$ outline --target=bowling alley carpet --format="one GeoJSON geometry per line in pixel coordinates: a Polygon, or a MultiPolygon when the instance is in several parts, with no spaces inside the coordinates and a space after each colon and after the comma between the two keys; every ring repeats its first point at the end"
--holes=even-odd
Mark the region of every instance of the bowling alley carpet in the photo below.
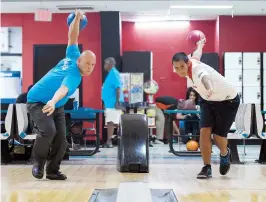
{"type": "MultiPolygon", "coordinates": [[[[102,151],[91,157],[73,157],[68,161],[62,161],[61,171],[69,177],[66,181],[50,181],[45,179],[39,180],[33,178],[31,174],[31,165],[1,165],[1,202],[84,202],[88,202],[95,189],[117,189],[121,182],[143,182],[147,183],[150,189],[166,189],[173,190],[178,202],[266,202],[266,165],[254,163],[254,160],[258,158],[259,154],[259,146],[246,146],[246,156],[242,146],[238,146],[240,158],[246,164],[232,165],[230,172],[225,176],[220,176],[219,171],[219,154],[217,148],[213,146],[213,153],[212,157],[213,165],[213,178],[208,180],[197,180],[196,176],[202,165],[201,157],[177,157],[170,153],[168,145],[156,145],[150,149],[150,173],[121,173],[116,170],[116,156],[117,148],[107,149],[99,149],[102,151]]],[[[185,150],[184,145],[179,146],[174,146],[178,149],[185,150]]]]}

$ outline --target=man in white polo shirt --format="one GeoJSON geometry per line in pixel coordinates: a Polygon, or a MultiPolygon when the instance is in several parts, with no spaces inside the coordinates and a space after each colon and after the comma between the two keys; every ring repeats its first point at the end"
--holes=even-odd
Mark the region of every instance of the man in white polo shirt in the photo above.
{"type": "Polygon", "coordinates": [[[200,148],[204,164],[204,166],[196,178],[201,179],[206,179],[212,177],[211,162],[211,149],[212,151],[211,135],[212,133],[215,142],[220,151],[220,174],[223,175],[227,174],[230,168],[230,151],[227,147],[228,144],[227,139],[227,135],[234,120],[240,103],[240,99],[235,88],[220,74],[213,68],[199,61],[201,57],[205,39],[198,42],[197,48],[189,58],[185,53],[181,52],[175,54],[172,59],[172,63],[175,71],[180,77],[186,77],[189,85],[199,93],[202,98],[200,104],[201,118],[200,123],[201,127],[200,134],[200,148]]]}

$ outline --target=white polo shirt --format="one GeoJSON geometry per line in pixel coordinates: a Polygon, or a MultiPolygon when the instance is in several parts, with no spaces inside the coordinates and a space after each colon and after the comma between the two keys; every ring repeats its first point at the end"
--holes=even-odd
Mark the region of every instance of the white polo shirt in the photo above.
{"type": "Polygon", "coordinates": [[[233,85],[227,81],[224,77],[211,67],[195,59],[189,59],[192,63],[192,71],[191,69],[192,76],[192,80],[188,76],[187,79],[188,87],[191,87],[197,91],[204,100],[213,101],[222,101],[226,100],[233,99],[237,96],[237,92],[233,85]],[[208,98],[207,95],[207,91],[201,81],[203,77],[203,76],[207,75],[211,78],[213,86],[213,91],[212,95],[208,98]]]}

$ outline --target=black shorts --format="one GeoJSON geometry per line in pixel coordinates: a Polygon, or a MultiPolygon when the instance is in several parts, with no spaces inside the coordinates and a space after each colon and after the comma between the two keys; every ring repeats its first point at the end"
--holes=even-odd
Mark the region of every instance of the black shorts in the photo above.
{"type": "Polygon", "coordinates": [[[200,104],[201,116],[200,122],[200,126],[201,128],[212,127],[212,134],[215,134],[223,137],[227,137],[227,135],[233,122],[235,121],[235,119],[238,109],[240,103],[240,99],[238,94],[234,99],[230,100],[220,101],[222,102],[214,101],[210,101],[202,100],[200,104]]]}

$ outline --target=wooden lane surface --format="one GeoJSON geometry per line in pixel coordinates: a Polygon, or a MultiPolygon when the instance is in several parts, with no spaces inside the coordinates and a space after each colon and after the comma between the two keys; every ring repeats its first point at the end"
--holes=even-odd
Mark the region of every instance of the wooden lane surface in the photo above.
{"type": "Polygon", "coordinates": [[[77,202],[88,201],[94,189],[117,188],[120,182],[131,181],[140,181],[149,183],[150,188],[159,189],[173,189],[177,196],[179,202],[266,202],[266,165],[261,165],[257,164],[251,165],[233,165],[231,170],[227,176],[223,177],[219,175],[218,165],[213,165],[213,178],[209,180],[197,180],[196,177],[201,165],[197,164],[162,164],[158,165],[151,165],[150,174],[126,173],[119,173],[116,169],[115,165],[63,165],[61,171],[68,175],[68,180],[62,181],[39,180],[34,179],[31,175],[31,166],[24,165],[18,166],[1,166],[2,170],[1,175],[1,202],[61,202],[77,202]]]}

